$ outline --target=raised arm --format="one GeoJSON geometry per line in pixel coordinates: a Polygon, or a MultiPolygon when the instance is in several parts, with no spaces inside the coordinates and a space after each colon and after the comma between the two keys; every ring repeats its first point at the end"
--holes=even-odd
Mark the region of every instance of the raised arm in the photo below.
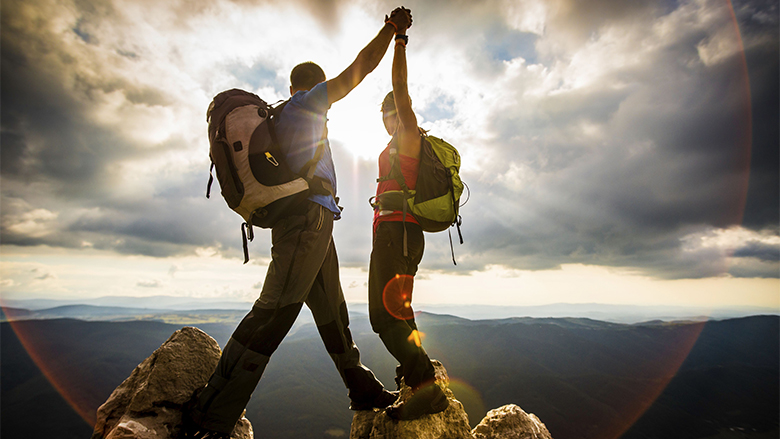
{"type": "Polygon", "coordinates": [[[421,146],[421,137],[417,122],[417,118],[412,109],[411,100],[408,93],[407,76],[406,47],[406,39],[402,37],[406,34],[406,29],[399,28],[398,33],[401,37],[396,39],[392,69],[392,78],[393,92],[396,108],[398,118],[400,122],[397,131],[399,152],[404,155],[419,159],[421,146]]]}
{"type": "Polygon", "coordinates": [[[386,52],[389,44],[392,39],[396,29],[406,29],[411,23],[411,15],[408,10],[397,8],[386,22],[379,33],[358,55],[351,65],[340,74],[327,82],[328,103],[332,104],[342,99],[352,90],[370,73],[376,68],[386,52]]]}

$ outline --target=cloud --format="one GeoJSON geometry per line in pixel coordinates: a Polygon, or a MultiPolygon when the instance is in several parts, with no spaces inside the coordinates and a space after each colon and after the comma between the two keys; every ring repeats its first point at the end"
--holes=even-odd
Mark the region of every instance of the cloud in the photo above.
{"type": "Polygon", "coordinates": [[[760,259],[761,261],[774,262],[780,261],[780,244],[776,243],[770,244],[755,241],[751,241],[736,250],[733,254],[733,256],[743,258],[747,257],[760,259]]]}
{"type": "MultiPolygon", "coordinates": [[[[696,259],[682,252],[680,242],[689,230],[710,227],[726,229],[740,223],[748,184],[750,102],[740,56],[731,46],[703,62],[700,51],[702,42],[725,38],[723,28],[736,35],[728,10],[713,2],[685,2],[672,12],[641,8],[631,20],[622,19],[590,28],[590,39],[578,45],[560,47],[556,62],[532,66],[520,59],[508,63],[501,83],[502,96],[489,105],[485,119],[497,136],[478,147],[483,159],[478,181],[471,184],[479,212],[463,207],[464,227],[469,250],[476,254],[459,265],[480,269],[485,260],[529,269],[557,267],[564,261],[637,268],[658,277],[705,277],[724,273],[724,255],[718,254],[714,262],[700,253],[696,259]]],[[[749,60],[753,51],[777,50],[777,38],[767,37],[775,24],[754,30],[762,42],[746,47],[749,60]]],[[[777,135],[753,138],[753,153],[771,157],[777,149],[777,135]]],[[[766,216],[757,221],[756,231],[777,223],[777,202],[763,196],[766,216]]],[[[777,162],[770,159],[763,176],[769,195],[777,191],[777,162]]],[[[550,31],[535,44],[542,53],[557,36],[550,31]]],[[[776,116],[776,106],[753,106],[754,113],[776,116]]],[[[759,82],[774,84],[778,76],[767,73],[759,82]]],[[[445,252],[439,252],[437,267],[446,267],[445,252]]],[[[777,124],[754,118],[765,129],[777,124]]],[[[751,186],[748,199],[762,192],[755,186],[751,186]]],[[[776,87],[770,86],[770,97],[777,99],[776,87]]],[[[475,177],[473,172],[464,174],[464,178],[475,177]]],[[[464,162],[471,158],[465,150],[464,162]]]]}
{"type": "MultiPolygon", "coordinates": [[[[52,233],[55,229],[55,221],[59,215],[46,209],[12,209],[16,212],[9,213],[3,217],[3,228],[9,233],[23,237],[33,238],[42,238],[52,233]]],[[[12,204],[16,204],[20,207],[28,207],[23,200],[12,200],[12,204]]]]}
{"type": "MultiPolygon", "coordinates": [[[[494,0],[486,2],[422,2],[411,5],[415,18],[408,47],[410,92],[422,126],[458,146],[463,156],[463,176],[471,190],[471,201],[462,209],[465,245],[454,247],[459,266],[452,266],[447,234],[428,235],[423,267],[465,273],[498,264],[520,269],[545,269],[573,263],[624,267],[662,278],[696,278],[730,273],[734,276],[777,276],[774,244],[748,239],[729,249],[689,248],[690,237],[739,227],[757,234],[778,235],[778,99],[778,24],[776,3],[755,0],[735,4],[744,54],[728,2],[694,0],[661,4],[640,1],[494,0]]],[[[298,0],[291,2],[69,2],[4,0],[2,17],[2,63],[0,234],[4,245],[107,249],[120,254],[158,256],[189,255],[206,248],[231,258],[241,258],[240,218],[228,210],[218,195],[204,199],[208,165],[204,110],[214,93],[230,87],[249,88],[272,102],[286,96],[288,69],[307,58],[319,62],[331,77],[345,67],[379,28],[383,15],[395,6],[387,3],[298,0]]],[[[369,142],[378,153],[385,140],[378,118],[371,133],[362,108],[379,101],[389,87],[389,58],[349,97],[333,106],[330,126],[344,215],[334,231],[341,264],[356,267],[367,267],[371,241],[371,212],[366,201],[375,191],[376,153],[353,157],[354,143],[369,142]]],[[[269,234],[260,232],[250,248],[254,259],[268,256],[269,234]]]]}
{"type": "Polygon", "coordinates": [[[148,280],[138,280],[136,284],[138,287],[147,288],[160,288],[164,285],[163,284],[160,280],[155,279],[152,279],[148,280]]]}

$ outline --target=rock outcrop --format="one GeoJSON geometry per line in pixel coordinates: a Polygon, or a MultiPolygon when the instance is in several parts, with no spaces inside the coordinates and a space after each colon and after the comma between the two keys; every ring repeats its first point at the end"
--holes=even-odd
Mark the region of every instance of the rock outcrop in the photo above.
{"type": "Polygon", "coordinates": [[[550,434],[545,425],[533,414],[528,414],[515,404],[509,404],[496,409],[490,410],[480,423],[476,426],[472,432],[474,439],[552,439],[550,434]]]}
{"type": "MultiPolygon", "coordinates": [[[[382,439],[401,438],[434,439],[444,438],[451,439],[472,439],[468,417],[461,403],[455,399],[452,392],[449,388],[449,380],[446,370],[438,360],[432,360],[435,370],[436,382],[447,396],[450,403],[449,407],[443,412],[437,414],[425,416],[417,420],[400,422],[392,419],[382,410],[364,411],[357,411],[353,417],[350,439],[382,439]]],[[[402,382],[400,398],[406,401],[412,394],[411,389],[402,382]]]]}
{"type": "MultiPolygon", "coordinates": [[[[435,369],[436,381],[448,397],[450,405],[444,412],[423,417],[417,420],[407,421],[394,421],[383,410],[361,411],[354,413],[350,435],[350,439],[404,439],[408,438],[423,439],[552,439],[545,425],[534,414],[528,414],[514,404],[506,405],[488,412],[484,419],[471,431],[469,424],[469,419],[461,403],[456,399],[449,387],[449,380],[446,370],[438,360],[432,360],[435,369]]],[[[408,399],[412,393],[410,388],[404,384],[402,379],[401,396],[402,401],[408,399]]]]}
{"type": "MultiPolygon", "coordinates": [[[[116,388],[109,398],[98,410],[96,424],[92,439],[177,439],[181,430],[182,407],[190,398],[193,392],[205,384],[213,371],[220,356],[219,344],[206,333],[196,328],[186,327],[177,331],[150,356],[142,362],[120,386],[116,388]]],[[[252,426],[246,418],[241,418],[231,437],[235,439],[253,439],[252,426]]]]}

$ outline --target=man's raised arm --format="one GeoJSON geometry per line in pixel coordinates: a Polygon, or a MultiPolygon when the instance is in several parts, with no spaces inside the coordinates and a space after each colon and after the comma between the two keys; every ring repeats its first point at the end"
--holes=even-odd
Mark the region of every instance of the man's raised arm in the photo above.
{"type": "Polygon", "coordinates": [[[362,49],[352,64],[340,74],[327,82],[328,103],[332,104],[342,99],[353,89],[371,72],[377,67],[386,52],[390,42],[397,29],[404,29],[410,26],[412,21],[410,12],[402,8],[397,8],[386,21],[379,33],[366,47],[362,49]]]}

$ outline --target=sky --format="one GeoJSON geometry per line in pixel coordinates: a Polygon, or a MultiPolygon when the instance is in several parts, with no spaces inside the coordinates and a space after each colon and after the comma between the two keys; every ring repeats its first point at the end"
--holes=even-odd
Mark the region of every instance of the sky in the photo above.
{"type": "MultiPolygon", "coordinates": [[[[750,306],[780,308],[779,14],[777,1],[501,0],[469,1],[405,1],[414,18],[407,49],[410,93],[421,126],[456,146],[462,154],[461,176],[470,189],[461,210],[464,245],[455,245],[456,266],[452,264],[448,233],[426,234],[426,253],[415,284],[415,303],[531,305],[566,302],[719,307],[750,306]]],[[[0,209],[0,291],[5,299],[164,295],[250,301],[258,297],[270,257],[270,231],[258,230],[250,248],[251,263],[242,265],[240,219],[218,195],[204,198],[209,169],[205,111],[213,96],[228,88],[244,88],[272,103],[289,97],[289,72],[298,62],[314,61],[334,78],[379,31],[394,2],[363,0],[205,1],[1,0],[0,209]]],[[[380,120],[379,103],[390,88],[390,49],[381,64],[349,96],[331,106],[328,125],[344,212],[334,231],[345,295],[349,303],[365,302],[372,213],[367,200],[374,193],[378,155],[389,140],[380,120]]]]}

